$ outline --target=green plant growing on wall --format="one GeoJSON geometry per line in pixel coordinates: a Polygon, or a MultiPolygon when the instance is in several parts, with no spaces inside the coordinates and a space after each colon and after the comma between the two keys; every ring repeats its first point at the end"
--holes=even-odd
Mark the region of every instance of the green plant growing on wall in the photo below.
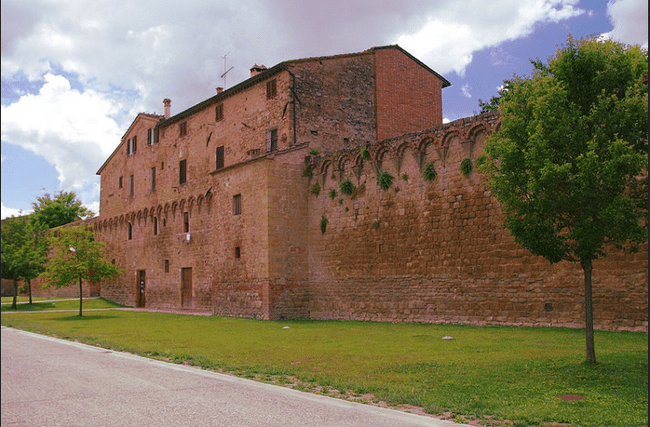
{"type": "Polygon", "coordinates": [[[377,173],[377,182],[381,189],[385,191],[389,189],[392,185],[394,178],[389,172],[385,171],[377,173]]]}
{"type": "Polygon", "coordinates": [[[311,194],[317,196],[320,194],[321,188],[320,184],[321,183],[317,182],[312,186],[311,190],[311,194]]]}
{"type": "Polygon", "coordinates": [[[378,221],[374,221],[372,224],[372,228],[376,230],[380,228],[380,222],[378,221]]]}
{"type": "Polygon", "coordinates": [[[313,169],[310,167],[308,166],[303,169],[303,176],[308,178],[312,178],[313,176],[313,169]]]}
{"type": "Polygon", "coordinates": [[[322,234],[324,234],[326,231],[327,225],[329,221],[328,222],[327,218],[323,215],[320,222],[320,229],[322,234]]]}
{"type": "Polygon", "coordinates": [[[318,156],[320,154],[320,150],[313,148],[311,149],[310,150],[310,154],[316,156],[318,156]]]}
{"type": "Polygon", "coordinates": [[[332,200],[333,199],[337,196],[337,193],[335,189],[331,189],[329,192],[329,196],[332,200]]]}
{"type": "Polygon", "coordinates": [[[404,173],[402,176],[402,180],[407,181],[408,181],[409,177],[408,174],[404,173]]]}
{"type": "Polygon", "coordinates": [[[340,187],[341,193],[347,195],[351,196],[354,194],[355,188],[354,184],[348,179],[344,179],[340,184],[340,187]]]}
{"type": "Polygon", "coordinates": [[[437,173],[435,170],[433,163],[429,162],[424,166],[423,173],[424,179],[427,181],[432,181],[437,177],[437,173]]]}
{"type": "Polygon", "coordinates": [[[473,167],[472,162],[469,158],[465,158],[461,163],[460,168],[461,172],[465,175],[468,176],[471,172],[473,167]]]}
{"type": "Polygon", "coordinates": [[[360,150],[360,154],[362,159],[366,160],[370,160],[371,158],[369,150],[368,151],[367,147],[361,147],[360,150]]]}

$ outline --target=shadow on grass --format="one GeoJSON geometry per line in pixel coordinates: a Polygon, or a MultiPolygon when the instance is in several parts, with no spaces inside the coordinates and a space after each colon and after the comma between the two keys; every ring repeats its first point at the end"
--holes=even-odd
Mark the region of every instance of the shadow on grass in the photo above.
{"type": "Polygon", "coordinates": [[[56,309],[56,305],[53,303],[38,303],[30,304],[20,303],[22,304],[17,304],[16,308],[12,308],[11,305],[3,305],[0,310],[3,312],[37,311],[53,310],[56,309]]]}
{"type": "Polygon", "coordinates": [[[77,314],[72,316],[60,317],[53,318],[50,320],[65,322],[76,321],[97,320],[114,319],[119,316],[108,314],[92,314],[80,316],[77,314]]]}

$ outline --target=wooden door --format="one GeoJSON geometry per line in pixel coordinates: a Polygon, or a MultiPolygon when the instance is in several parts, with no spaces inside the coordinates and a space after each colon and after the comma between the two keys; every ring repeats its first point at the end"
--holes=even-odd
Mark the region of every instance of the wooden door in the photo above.
{"type": "Polygon", "coordinates": [[[146,302],[145,297],[146,284],[145,277],[145,270],[137,270],[137,278],[136,301],[136,307],[145,307],[146,302]]]}
{"type": "Polygon", "coordinates": [[[192,268],[181,268],[181,290],[182,308],[192,308],[192,268]]]}

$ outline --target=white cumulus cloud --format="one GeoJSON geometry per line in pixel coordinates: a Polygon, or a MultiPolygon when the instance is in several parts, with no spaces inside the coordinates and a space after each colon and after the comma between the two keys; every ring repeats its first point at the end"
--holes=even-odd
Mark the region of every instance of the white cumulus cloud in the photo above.
{"type": "Polygon", "coordinates": [[[110,117],[116,112],[114,104],[99,93],[89,90],[82,92],[71,88],[70,83],[65,77],[47,73],[45,77],[45,83],[37,95],[28,94],[23,96],[15,103],[1,108],[2,141],[19,146],[44,158],[56,168],[61,188],[74,191],[80,196],[85,195],[90,196],[97,192],[98,181],[95,173],[120,140],[121,133],[117,123],[110,117]]]}
{"type": "Polygon", "coordinates": [[[398,44],[426,63],[435,64],[435,70],[441,73],[455,72],[462,76],[467,66],[471,63],[474,53],[488,47],[496,46],[503,42],[516,39],[530,34],[538,23],[556,22],[583,14],[585,11],[576,7],[577,0],[535,0],[531,1],[509,0],[501,1],[497,7],[491,2],[462,0],[453,2],[427,16],[426,21],[417,31],[401,35],[397,39],[398,44]]]}
{"type": "Polygon", "coordinates": [[[613,0],[608,3],[607,8],[608,15],[613,27],[612,31],[602,34],[603,38],[610,38],[628,44],[639,44],[647,48],[648,44],[648,2],[645,0],[613,0]]]}

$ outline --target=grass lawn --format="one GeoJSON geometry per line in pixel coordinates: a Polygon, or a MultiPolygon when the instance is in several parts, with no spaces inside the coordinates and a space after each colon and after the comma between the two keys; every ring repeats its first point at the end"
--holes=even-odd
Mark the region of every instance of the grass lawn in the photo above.
{"type": "Polygon", "coordinates": [[[260,321],[245,319],[124,311],[89,312],[80,317],[74,313],[6,313],[3,308],[2,325],[22,329],[177,363],[184,363],[255,379],[350,399],[372,399],[394,405],[415,405],[429,413],[462,422],[477,420],[481,425],[546,426],[562,424],[574,426],[648,426],[648,337],[646,333],[596,332],[595,340],[598,365],[592,366],[584,364],[584,331],[558,328],[476,327],[455,325],[399,324],[341,321],[260,321]],[[582,400],[565,401],[557,395],[582,395],[582,400]],[[454,340],[442,340],[449,335],[454,340]]]}
{"type": "MultiPolygon", "coordinates": [[[[47,300],[73,299],[76,297],[32,297],[32,301],[35,302],[47,300]]],[[[3,304],[12,303],[13,299],[13,295],[8,297],[1,297],[1,303],[3,304]]],[[[17,296],[17,303],[25,302],[29,302],[29,296],[17,296]]],[[[76,298],[78,299],[78,295],[76,298]]]]}
{"type": "MultiPolygon", "coordinates": [[[[63,298],[54,299],[44,298],[42,302],[38,300],[33,299],[33,304],[29,304],[21,303],[17,305],[15,310],[11,309],[11,304],[6,304],[3,297],[2,305],[0,306],[0,310],[3,312],[22,311],[20,312],[36,311],[59,310],[76,310],[78,313],[79,305],[79,299],[63,298]]],[[[122,305],[100,298],[83,298],[82,312],[87,309],[108,308],[124,307],[122,305]]]]}

